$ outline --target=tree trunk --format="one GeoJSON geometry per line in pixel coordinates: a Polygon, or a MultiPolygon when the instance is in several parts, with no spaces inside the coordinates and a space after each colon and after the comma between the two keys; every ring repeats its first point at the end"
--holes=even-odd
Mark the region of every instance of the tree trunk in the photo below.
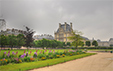
{"type": "Polygon", "coordinates": [[[13,46],[12,44],[11,49],[12,51],[13,46]]]}
{"type": "Polygon", "coordinates": [[[27,51],[29,51],[29,47],[27,47],[27,51]]]}

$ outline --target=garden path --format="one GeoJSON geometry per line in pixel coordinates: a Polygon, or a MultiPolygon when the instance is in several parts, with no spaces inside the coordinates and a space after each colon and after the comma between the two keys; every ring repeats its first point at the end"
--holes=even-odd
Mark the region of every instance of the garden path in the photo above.
{"type": "Polygon", "coordinates": [[[113,53],[98,53],[98,54],[87,57],[82,58],[80,59],[74,60],[59,64],[47,67],[40,68],[31,70],[28,71],[113,71],[113,53]]]}

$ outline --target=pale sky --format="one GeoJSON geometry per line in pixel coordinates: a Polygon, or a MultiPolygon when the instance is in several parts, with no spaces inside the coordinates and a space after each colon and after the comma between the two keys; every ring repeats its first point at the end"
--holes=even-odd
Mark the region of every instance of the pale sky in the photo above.
{"type": "Polygon", "coordinates": [[[7,24],[7,28],[11,28],[26,29],[22,26],[25,25],[29,27],[35,31],[37,32],[35,33],[39,35],[44,34],[49,34],[54,36],[54,31],[58,31],[57,30],[59,26],[59,23],[64,24],[64,22],[70,23],[71,21],[73,24],[73,29],[76,30],[80,31],[84,34],[82,35],[90,39],[95,38],[95,39],[99,39],[104,41],[108,41],[111,38],[113,38],[113,0],[0,0],[0,15],[2,11],[2,14],[4,19],[6,20],[7,24]]]}

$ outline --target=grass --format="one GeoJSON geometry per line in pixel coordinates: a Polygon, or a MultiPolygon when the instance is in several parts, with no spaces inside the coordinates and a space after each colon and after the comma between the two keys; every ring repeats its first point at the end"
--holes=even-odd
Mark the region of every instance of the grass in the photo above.
{"type": "Polygon", "coordinates": [[[61,63],[72,60],[85,57],[88,56],[96,54],[97,53],[85,53],[87,54],[83,54],[71,56],[61,57],[63,58],[50,59],[41,61],[33,62],[28,62],[17,64],[10,64],[2,66],[0,66],[0,71],[23,71],[32,69],[37,68],[48,66],[53,65],[60,63],[61,63]]]}
{"type": "Polygon", "coordinates": [[[86,49],[89,51],[113,51],[113,49],[86,49]]]}
{"type": "MultiPolygon", "coordinates": [[[[14,50],[10,50],[10,54],[12,54],[12,52],[16,52],[15,53],[18,51],[18,52],[17,56],[22,55],[24,52],[24,50],[14,50]]],[[[70,50],[68,49],[52,49],[52,51],[55,50],[57,52],[63,52],[65,50],[70,50]]],[[[32,57],[35,51],[36,53],[36,50],[34,49],[32,49],[28,51],[26,49],[25,51],[29,53],[31,52],[29,51],[32,51],[31,55],[32,57]]],[[[1,57],[5,51],[7,55],[9,50],[1,50],[0,55],[1,57]]],[[[37,53],[41,52],[39,51],[45,51],[43,50],[38,50],[37,53]]],[[[48,50],[47,50],[46,54],[50,51],[48,50]]]]}

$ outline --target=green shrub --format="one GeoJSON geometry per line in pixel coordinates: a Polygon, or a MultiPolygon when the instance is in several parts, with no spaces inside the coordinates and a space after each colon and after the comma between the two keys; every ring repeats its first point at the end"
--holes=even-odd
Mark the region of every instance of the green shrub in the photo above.
{"type": "Polygon", "coordinates": [[[24,61],[27,62],[31,61],[30,60],[30,57],[24,57],[24,61]]]}
{"type": "Polygon", "coordinates": [[[64,54],[62,53],[64,52],[60,52],[60,55],[64,54]]]}
{"type": "Polygon", "coordinates": [[[40,54],[39,53],[38,58],[46,57],[46,55],[44,54],[40,54]]]}
{"type": "Polygon", "coordinates": [[[37,55],[35,54],[32,56],[35,58],[37,58],[37,55]]]}
{"type": "Polygon", "coordinates": [[[49,52],[48,55],[53,55],[53,53],[51,52],[49,52]]]}

